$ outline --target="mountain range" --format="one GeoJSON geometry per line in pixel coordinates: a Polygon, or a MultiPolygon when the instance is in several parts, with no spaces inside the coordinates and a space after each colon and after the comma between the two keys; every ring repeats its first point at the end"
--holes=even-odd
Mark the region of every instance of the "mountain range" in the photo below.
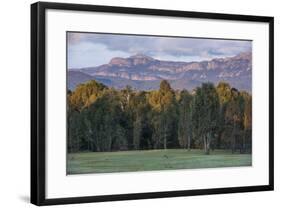
{"type": "Polygon", "coordinates": [[[68,87],[71,91],[79,84],[94,79],[108,86],[120,89],[128,85],[138,90],[151,90],[158,89],[162,79],[168,80],[174,89],[186,89],[191,90],[198,86],[204,82],[211,82],[216,84],[221,81],[227,81],[231,86],[241,90],[245,90],[251,93],[252,79],[252,54],[249,52],[245,52],[232,57],[218,58],[210,60],[195,62],[184,62],[159,60],[142,54],[137,54],[126,58],[116,57],[111,59],[109,63],[94,67],[81,68],[68,70],[68,87]]]}

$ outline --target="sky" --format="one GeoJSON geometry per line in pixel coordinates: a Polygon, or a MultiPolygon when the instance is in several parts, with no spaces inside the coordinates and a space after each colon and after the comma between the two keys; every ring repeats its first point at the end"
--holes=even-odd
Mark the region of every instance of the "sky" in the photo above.
{"type": "Polygon", "coordinates": [[[99,66],[107,63],[114,57],[121,57],[125,58],[137,54],[143,54],[160,60],[177,61],[186,61],[184,62],[209,60],[215,58],[227,57],[234,56],[242,52],[248,52],[252,50],[252,42],[250,41],[237,40],[192,38],[166,37],[145,36],[137,35],[125,35],[93,33],[67,32],[68,69],[99,66]]]}

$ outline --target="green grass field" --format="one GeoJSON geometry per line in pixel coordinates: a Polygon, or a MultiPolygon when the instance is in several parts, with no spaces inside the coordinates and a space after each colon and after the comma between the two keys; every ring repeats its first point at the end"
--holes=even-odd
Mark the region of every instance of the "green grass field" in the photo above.
{"type": "Polygon", "coordinates": [[[67,164],[67,173],[70,174],[93,173],[125,172],[138,171],[161,170],[186,169],[210,168],[225,167],[251,166],[252,162],[251,154],[231,154],[231,151],[219,150],[211,151],[210,155],[205,155],[202,150],[189,150],[191,151],[180,149],[170,149],[168,150],[154,150],[132,151],[108,152],[73,153],[68,155],[67,164]]]}

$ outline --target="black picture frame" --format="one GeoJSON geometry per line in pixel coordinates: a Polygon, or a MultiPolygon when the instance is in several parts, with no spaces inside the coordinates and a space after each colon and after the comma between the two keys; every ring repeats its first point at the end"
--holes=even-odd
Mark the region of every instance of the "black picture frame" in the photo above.
{"type": "Polygon", "coordinates": [[[268,191],[274,189],[274,112],[274,73],[273,69],[274,65],[274,18],[266,16],[255,16],[228,14],[207,13],[169,10],[139,8],[121,7],[101,6],[78,4],[52,3],[46,2],[39,2],[31,5],[31,203],[38,205],[71,204],[76,203],[96,202],[155,198],[172,197],[231,193],[241,192],[268,191]],[[134,193],[115,195],[91,196],[80,197],[47,199],[45,191],[46,189],[45,161],[46,157],[46,137],[45,121],[46,115],[46,89],[45,76],[46,72],[45,65],[45,29],[46,23],[45,19],[47,9],[51,9],[96,12],[147,15],[175,17],[180,17],[223,20],[228,20],[269,23],[269,102],[269,165],[268,169],[269,173],[269,181],[268,185],[256,186],[247,186],[231,188],[218,188],[194,190],[169,191],[144,193],[134,193]]]}

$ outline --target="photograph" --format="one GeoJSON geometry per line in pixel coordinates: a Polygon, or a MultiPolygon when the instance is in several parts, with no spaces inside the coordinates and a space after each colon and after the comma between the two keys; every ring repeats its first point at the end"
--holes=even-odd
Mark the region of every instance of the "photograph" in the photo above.
{"type": "Polygon", "coordinates": [[[252,166],[252,40],[236,39],[222,39],[206,37],[191,37],[104,33],[72,31],[66,31],[67,63],[66,75],[67,79],[67,151],[66,174],[109,173],[145,171],[239,167],[252,166]]]}
{"type": "Polygon", "coordinates": [[[152,6],[140,7],[44,2],[36,2],[31,5],[30,32],[31,48],[30,59],[31,68],[30,79],[30,126],[30,202],[35,205],[54,205],[177,197],[235,193],[245,196],[245,192],[274,191],[274,17],[250,13],[217,13],[197,11],[179,10],[158,9],[152,6]]]}

